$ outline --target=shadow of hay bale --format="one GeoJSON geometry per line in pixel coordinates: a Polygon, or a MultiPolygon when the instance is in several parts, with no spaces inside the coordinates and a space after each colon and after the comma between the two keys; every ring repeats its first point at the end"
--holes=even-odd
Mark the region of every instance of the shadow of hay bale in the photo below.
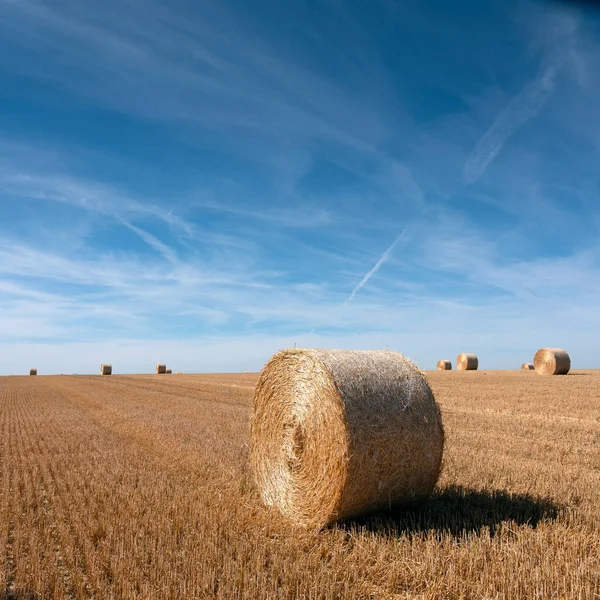
{"type": "Polygon", "coordinates": [[[470,489],[459,486],[451,486],[437,491],[430,499],[418,506],[398,507],[340,523],[337,527],[350,530],[366,530],[370,532],[387,536],[410,536],[426,533],[437,533],[441,536],[449,534],[457,539],[473,534],[480,534],[487,529],[492,538],[503,522],[510,522],[535,528],[543,520],[556,520],[560,507],[548,498],[541,498],[528,494],[511,494],[502,490],[483,491],[470,489]]]}

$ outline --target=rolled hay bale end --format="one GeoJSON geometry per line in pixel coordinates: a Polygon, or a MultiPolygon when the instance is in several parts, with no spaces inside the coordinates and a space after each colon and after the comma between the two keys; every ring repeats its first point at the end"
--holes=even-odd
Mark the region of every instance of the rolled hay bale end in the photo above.
{"type": "Polygon", "coordinates": [[[172,369],[166,369],[165,373],[168,374],[172,374],[172,369]]]}
{"type": "Polygon", "coordinates": [[[450,360],[439,360],[437,363],[437,370],[444,371],[448,370],[452,370],[452,364],[450,360]]]}
{"type": "Polygon", "coordinates": [[[475,354],[469,353],[462,353],[457,356],[456,365],[458,370],[478,370],[478,358],[475,354]]]}
{"type": "Polygon", "coordinates": [[[564,349],[558,348],[542,348],[537,351],[534,357],[534,367],[536,372],[543,375],[556,375],[567,374],[571,367],[571,361],[569,355],[564,349]]]}
{"type": "Polygon", "coordinates": [[[29,375],[32,376],[37,376],[38,373],[36,368],[32,368],[31,370],[30,368],[29,375]]]}
{"type": "Polygon", "coordinates": [[[112,373],[112,365],[110,364],[102,364],[101,367],[100,371],[102,376],[111,375],[112,373]]]}
{"type": "Polygon", "coordinates": [[[166,374],[166,365],[164,364],[156,364],[156,374],[166,374]]]}
{"type": "Polygon", "coordinates": [[[535,368],[533,364],[529,363],[523,363],[521,366],[521,370],[531,371],[535,368]]]}
{"type": "Polygon", "coordinates": [[[261,373],[255,391],[251,424],[250,458],[257,486],[265,505],[276,507],[284,517],[297,524],[313,528],[321,528],[334,522],[397,504],[423,499],[431,493],[439,477],[444,444],[444,434],[440,409],[423,373],[410,360],[398,353],[385,350],[367,351],[308,349],[287,349],[273,356],[261,373]]]}

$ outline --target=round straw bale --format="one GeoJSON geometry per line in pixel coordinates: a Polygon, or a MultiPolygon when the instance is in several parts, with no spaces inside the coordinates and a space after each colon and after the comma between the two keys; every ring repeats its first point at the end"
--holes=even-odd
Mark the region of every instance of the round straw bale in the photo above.
{"type": "Polygon", "coordinates": [[[474,354],[466,353],[462,353],[458,355],[456,363],[458,370],[478,370],[478,357],[474,354]]]}
{"type": "Polygon", "coordinates": [[[437,363],[437,370],[452,370],[452,364],[450,360],[439,360],[437,363]]]}
{"type": "Polygon", "coordinates": [[[31,376],[37,376],[37,369],[35,368],[31,368],[29,374],[31,376]]]}
{"type": "Polygon", "coordinates": [[[439,478],[444,442],[444,434],[440,409],[423,373],[402,354],[385,350],[365,351],[313,349],[287,349],[273,356],[261,373],[254,395],[250,455],[256,483],[265,504],[276,507],[285,517],[300,525],[321,528],[333,522],[400,503],[421,499],[429,495],[439,478]]]}
{"type": "Polygon", "coordinates": [[[534,370],[534,365],[530,363],[523,363],[521,366],[521,370],[534,370]]]}
{"type": "Polygon", "coordinates": [[[156,374],[166,374],[166,365],[164,364],[156,364],[156,374]]]}
{"type": "Polygon", "coordinates": [[[112,365],[108,364],[103,364],[102,363],[100,373],[101,371],[101,375],[111,375],[112,373],[112,365]]]}
{"type": "Polygon", "coordinates": [[[537,351],[534,358],[534,363],[535,371],[543,375],[554,375],[567,374],[571,366],[571,361],[569,355],[564,349],[556,348],[542,348],[537,351]]]}

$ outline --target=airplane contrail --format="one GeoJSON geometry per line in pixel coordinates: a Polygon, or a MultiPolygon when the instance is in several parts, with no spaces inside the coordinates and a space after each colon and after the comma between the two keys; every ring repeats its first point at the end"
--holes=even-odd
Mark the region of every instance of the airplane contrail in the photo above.
{"type": "Polygon", "coordinates": [[[557,68],[556,63],[548,66],[540,76],[528,85],[510,101],[508,105],[498,114],[490,128],[480,139],[466,161],[464,169],[464,178],[467,183],[473,183],[481,176],[498,155],[509,138],[525,123],[537,115],[554,91],[557,68]]]}
{"type": "Polygon", "coordinates": [[[406,226],[400,234],[389,247],[381,256],[377,262],[370,271],[368,271],[360,282],[352,291],[345,304],[351,302],[357,292],[366,285],[366,284],[370,279],[388,259],[396,246],[403,239],[408,228],[406,226]]]}

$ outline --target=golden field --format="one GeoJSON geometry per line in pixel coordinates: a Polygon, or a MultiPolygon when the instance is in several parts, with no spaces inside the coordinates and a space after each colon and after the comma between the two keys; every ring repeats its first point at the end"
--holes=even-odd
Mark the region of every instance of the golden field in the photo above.
{"type": "Polygon", "coordinates": [[[419,507],[388,512],[340,524],[318,533],[293,528],[261,506],[248,466],[249,419],[256,375],[151,375],[0,377],[0,599],[124,598],[413,599],[440,598],[459,599],[600,599],[600,371],[576,371],[562,377],[543,377],[528,371],[450,372],[426,372],[442,410],[447,437],[443,473],[433,499],[419,507]]]}

